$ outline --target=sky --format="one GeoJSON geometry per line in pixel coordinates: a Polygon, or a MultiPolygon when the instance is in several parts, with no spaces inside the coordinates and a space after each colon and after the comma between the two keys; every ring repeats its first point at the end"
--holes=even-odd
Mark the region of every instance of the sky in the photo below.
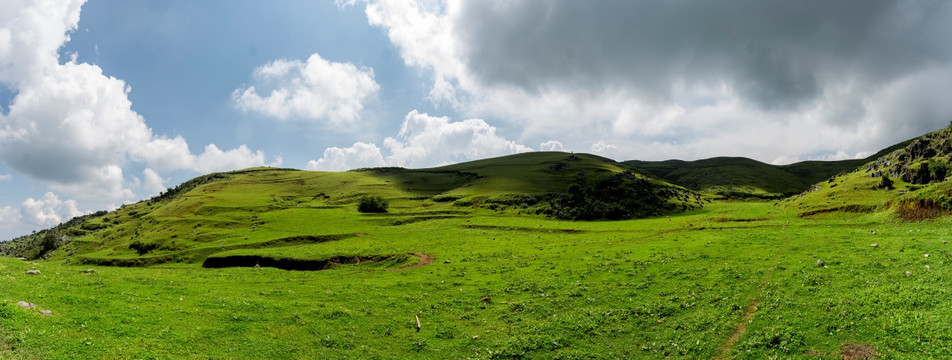
{"type": "Polygon", "coordinates": [[[864,157],[890,145],[947,126],[952,120],[952,102],[948,98],[952,75],[952,1],[811,0],[795,1],[734,0],[606,1],[493,0],[475,1],[411,0],[286,0],[271,2],[244,0],[2,0],[0,7],[0,241],[52,226],[72,217],[145,199],[201,174],[259,166],[335,171],[374,166],[426,167],[529,151],[568,151],[593,153],[619,160],[699,159],[720,156],[743,156],[774,164],[864,157]]]}

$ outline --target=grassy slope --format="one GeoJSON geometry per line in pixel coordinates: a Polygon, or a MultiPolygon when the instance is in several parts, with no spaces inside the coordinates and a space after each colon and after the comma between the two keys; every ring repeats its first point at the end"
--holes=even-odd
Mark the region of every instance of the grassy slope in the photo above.
{"type": "MultiPolygon", "coordinates": [[[[715,158],[680,163],[676,168],[670,169],[675,162],[669,162],[665,164],[669,169],[664,175],[657,174],[665,179],[690,188],[707,191],[721,189],[734,189],[738,191],[749,193],[776,194],[788,192],[798,192],[794,189],[804,188],[805,180],[793,175],[779,167],[744,158],[732,157],[719,157],[715,158]]],[[[650,163],[627,162],[632,165],[651,171],[650,163]]]]}
{"type": "Polygon", "coordinates": [[[748,194],[765,195],[788,195],[803,192],[814,184],[846,171],[850,171],[861,165],[885,155],[908,144],[910,140],[885,149],[865,159],[833,161],[807,161],[786,165],[773,165],[742,157],[720,157],[691,161],[674,160],[658,161],[644,161],[633,160],[623,162],[672,183],[700,191],[723,192],[730,191],[748,194]]]}
{"type": "Polygon", "coordinates": [[[607,175],[635,169],[609,159],[587,154],[568,155],[562,152],[535,152],[530,154],[519,154],[440,167],[432,170],[459,171],[478,174],[480,178],[465,187],[455,189],[449,194],[465,196],[478,196],[520,193],[540,193],[552,191],[564,191],[569,183],[574,180],[579,172],[584,172],[587,177],[594,179],[607,175]]]}
{"type": "Polygon", "coordinates": [[[918,138],[909,140],[883,150],[872,157],[855,169],[816,184],[805,192],[780,202],[785,206],[796,209],[802,215],[821,214],[832,211],[862,212],[883,211],[894,211],[913,202],[917,202],[916,206],[938,207],[925,217],[932,217],[940,215],[944,212],[952,212],[952,202],[947,201],[952,195],[952,177],[947,177],[945,181],[934,181],[928,184],[912,184],[902,179],[902,168],[915,168],[922,164],[928,164],[930,160],[949,164],[949,150],[942,150],[947,140],[952,136],[952,128],[945,128],[918,138]],[[910,155],[913,144],[918,141],[924,143],[936,150],[935,156],[912,159],[910,155]],[[885,172],[893,183],[893,188],[888,190],[877,188],[881,180],[876,172],[885,172]]]}
{"type": "MultiPolygon", "coordinates": [[[[408,258],[408,253],[381,254],[349,253],[344,250],[330,253],[296,250],[316,242],[333,241],[362,234],[367,221],[389,225],[463,216],[480,209],[477,205],[490,203],[495,211],[531,212],[548,204],[535,202],[534,195],[563,192],[579,175],[593,181],[611,174],[630,170],[627,166],[594,156],[548,152],[515,155],[431,169],[414,170],[391,168],[369,169],[336,173],[260,168],[202,177],[185,185],[172,196],[166,196],[122,207],[118,210],[56,231],[69,235],[73,240],[53,255],[53,259],[103,265],[136,266],[173,262],[200,262],[214,253],[242,254],[252,252],[264,253],[263,248],[290,247],[276,252],[291,252],[299,257],[318,260],[336,257],[386,256],[408,258]],[[384,197],[390,200],[390,214],[357,216],[355,203],[358,198],[370,194],[384,197]]],[[[661,186],[671,186],[655,180],[661,186]]],[[[10,247],[22,244],[5,244],[10,247]]]]}

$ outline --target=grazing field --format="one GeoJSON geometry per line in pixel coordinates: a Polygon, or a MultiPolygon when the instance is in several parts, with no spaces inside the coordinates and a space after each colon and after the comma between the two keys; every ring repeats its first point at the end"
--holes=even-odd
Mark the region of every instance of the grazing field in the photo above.
{"type": "MultiPolygon", "coordinates": [[[[259,218],[270,238],[294,218],[297,231],[338,237],[291,239],[264,247],[244,246],[241,238],[220,246],[208,259],[244,256],[305,261],[314,271],[283,270],[266,266],[205,268],[202,261],[171,261],[143,267],[98,266],[65,261],[65,255],[44,262],[0,258],[0,359],[90,359],[431,358],[435,359],[592,358],[800,358],[811,359],[872,356],[883,358],[952,358],[952,250],[949,218],[905,223],[889,212],[855,213],[832,212],[799,218],[796,207],[762,202],[712,202],[698,211],[631,221],[568,222],[512,210],[398,208],[387,214],[360,214],[352,207],[302,207],[267,213],[259,218]],[[23,309],[17,301],[33,302],[35,309],[23,309]],[[283,211],[301,211],[277,222],[283,211]]],[[[209,210],[208,216],[230,217],[209,210]]]]}

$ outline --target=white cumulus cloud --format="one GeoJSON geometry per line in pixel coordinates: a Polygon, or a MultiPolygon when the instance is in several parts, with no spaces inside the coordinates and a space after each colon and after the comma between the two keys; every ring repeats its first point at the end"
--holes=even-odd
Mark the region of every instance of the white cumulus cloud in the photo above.
{"type": "Polygon", "coordinates": [[[19,210],[10,206],[0,208],[0,227],[19,224],[20,223],[21,215],[19,210]]]}
{"type": "Polygon", "coordinates": [[[20,211],[24,221],[33,225],[46,226],[53,226],[77,216],[83,215],[83,213],[77,209],[77,203],[73,200],[60,200],[57,195],[51,192],[47,192],[42,198],[38,199],[29,198],[22,203],[20,211]]]}
{"type": "Polygon", "coordinates": [[[332,147],[325,150],[322,158],[308,162],[308,170],[341,170],[361,167],[394,166],[418,168],[531,151],[529,147],[515,142],[497,134],[496,129],[481,119],[468,119],[460,121],[452,121],[447,117],[436,117],[413,110],[406,116],[397,136],[384,138],[382,149],[374,144],[359,142],[347,148],[332,147]]]}
{"type": "Polygon", "coordinates": [[[12,180],[13,176],[10,174],[0,174],[0,181],[8,181],[12,180]]]}
{"type": "Polygon", "coordinates": [[[163,192],[168,189],[164,184],[167,180],[162,178],[157,172],[150,168],[146,168],[143,172],[143,180],[142,187],[147,191],[149,196],[154,196],[163,192]]]}
{"type": "Polygon", "coordinates": [[[278,156],[272,163],[266,163],[266,159],[265,154],[261,151],[253,152],[243,144],[237,148],[226,151],[220,150],[217,146],[211,144],[206,146],[203,153],[195,158],[193,167],[202,172],[215,172],[232,170],[258,166],[280,166],[283,160],[278,156]]]}
{"type": "Polygon", "coordinates": [[[105,199],[114,200],[122,202],[129,202],[134,200],[136,196],[125,180],[123,169],[117,165],[107,165],[100,167],[94,167],[84,168],[82,175],[73,181],[59,182],[54,182],[49,185],[51,189],[77,199],[84,200],[98,200],[105,199]]]}
{"type": "Polygon", "coordinates": [[[558,141],[554,140],[549,140],[540,144],[540,149],[544,151],[566,151],[564,148],[562,143],[558,141]]]}
{"type": "Polygon", "coordinates": [[[341,171],[364,167],[377,167],[386,166],[387,164],[382,155],[380,148],[374,144],[361,142],[356,142],[350,147],[346,148],[332,147],[325,149],[322,159],[308,161],[306,168],[310,170],[335,171],[341,171]]]}
{"type": "Polygon", "coordinates": [[[618,147],[614,145],[607,143],[604,140],[600,140],[596,142],[591,146],[591,151],[596,154],[607,156],[611,157],[617,151],[618,147]]]}
{"type": "Polygon", "coordinates": [[[277,59],[254,70],[255,84],[234,90],[232,97],[237,108],[247,112],[254,112],[270,117],[283,120],[324,121],[337,125],[347,124],[359,119],[365,101],[378,92],[380,86],[374,80],[374,71],[369,68],[360,68],[350,63],[341,63],[331,62],[314,53],[306,61],[277,59]]]}
{"type": "Polygon", "coordinates": [[[448,117],[435,117],[414,110],[407,115],[396,137],[390,137],[384,140],[384,147],[391,151],[387,159],[388,163],[405,167],[419,167],[491,157],[522,152],[532,151],[532,149],[504,138],[496,133],[496,128],[481,119],[468,119],[452,123],[448,117]]]}
{"type": "Polygon", "coordinates": [[[105,75],[98,65],[76,62],[76,56],[66,63],[60,63],[57,51],[69,38],[69,32],[76,30],[83,1],[33,0],[4,2],[4,11],[0,12],[0,83],[14,91],[15,95],[6,115],[0,114],[0,161],[20,173],[47,183],[56,191],[79,198],[128,201],[136,197],[124,179],[123,168],[129,161],[140,162],[159,171],[184,170],[205,171],[211,169],[220,170],[233,166],[265,165],[263,154],[242,147],[224,152],[210,145],[203,154],[197,155],[191,153],[184,138],[156,135],[141,116],[133,110],[128,95],[131,89],[123,80],[105,75]]]}

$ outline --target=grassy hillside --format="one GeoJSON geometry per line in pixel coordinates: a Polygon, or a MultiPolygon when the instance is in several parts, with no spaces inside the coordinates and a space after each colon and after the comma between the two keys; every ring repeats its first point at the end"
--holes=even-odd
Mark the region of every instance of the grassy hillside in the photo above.
{"type": "Polygon", "coordinates": [[[370,257],[396,266],[420,257],[411,253],[366,253],[337,250],[332,253],[310,250],[314,245],[362,236],[368,223],[396,226],[417,222],[461,217],[476,213],[507,213],[575,218],[590,214],[627,218],[666,214],[701,207],[701,198],[690,191],[633,173],[625,165],[594,156],[559,153],[530,153],[430,169],[415,170],[396,168],[361,169],[347,172],[317,172],[262,168],[201,176],[152,199],[120,208],[116,211],[88,216],[49,230],[0,244],[0,251],[10,255],[99,265],[140,266],[172,262],[201,262],[216,253],[268,253],[270,257],[259,261],[277,261],[299,267],[323,267],[330,263],[370,257]],[[388,202],[390,212],[382,214],[358,214],[356,203],[364,196],[378,196],[388,202]],[[622,206],[599,199],[600,194],[627,190],[644,192],[630,198],[622,206]],[[584,202],[579,203],[577,197],[561,197],[573,185],[584,202]],[[599,192],[605,183],[613,186],[599,192]]]}
{"type": "Polygon", "coordinates": [[[813,185],[843,172],[850,171],[861,165],[885,155],[908,144],[912,140],[890,147],[868,158],[859,160],[823,161],[807,161],[786,165],[773,165],[742,157],[721,157],[692,161],[673,160],[659,161],[626,161],[625,164],[635,167],[666,181],[695,190],[715,193],[725,197],[743,197],[780,198],[800,193],[808,189],[813,185]]]}
{"type": "Polygon", "coordinates": [[[715,192],[728,195],[732,192],[769,196],[774,195],[780,195],[791,192],[796,193],[798,189],[809,187],[807,180],[785,171],[780,167],[767,164],[751,159],[735,157],[719,157],[688,162],[680,161],[669,161],[657,163],[633,161],[625,162],[631,165],[652,173],[662,178],[689,188],[704,191],[715,192]]]}
{"type": "Polygon", "coordinates": [[[837,211],[857,212],[892,211],[902,218],[913,220],[936,217],[952,211],[952,203],[948,200],[952,195],[952,173],[949,169],[952,152],[952,128],[945,128],[902,143],[888,149],[855,169],[814,185],[805,192],[782,202],[784,206],[796,208],[805,216],[837,211]]]}

